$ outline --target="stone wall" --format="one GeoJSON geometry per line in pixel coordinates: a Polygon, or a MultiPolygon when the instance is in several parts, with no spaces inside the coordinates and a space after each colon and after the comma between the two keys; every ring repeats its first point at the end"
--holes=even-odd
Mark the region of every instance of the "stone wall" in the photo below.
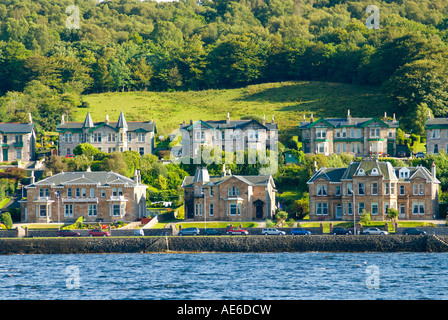
{"type": "Polygon", "coordinates": [[[312,236],[251,236],[203,237],[199,236],[193,237],[103,237],[92,238],[88,237],[74,238],[0,238],[0,254],[65,254],[88,253],[146,253],[169,252],[244,252],[248,253],[277,252],[307,252],[311,251],[332,252],[448,252],[448,237],[427,235],[421,236],[402,236],[398,235],[384,236],[349,236],[316,235],[312,236]]]}

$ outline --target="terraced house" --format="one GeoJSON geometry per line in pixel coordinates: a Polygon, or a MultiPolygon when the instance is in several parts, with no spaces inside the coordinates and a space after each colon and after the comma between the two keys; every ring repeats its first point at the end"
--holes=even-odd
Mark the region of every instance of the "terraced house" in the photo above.
{"type": "Polygon", "coordinates": [[[426,152],[432,154],[437,154],[442,151],[448,153],[448,118],[432,118],[429,113],[425,124],[426,136],[426,152]]]}
{"type": "Polygon", "coordinates": [[[400,219],[422,220],[435,218],[438,214],[439,207],[438,196],[440,182],[436,177],[436,168],[433,163],[431,172],[423,166],[413,167],[392,167],[391,162],[382,162],[375,159],[366,159],[359,162],[353,162],[346,168],[321,168],[317,170],[308,182],[310,199],[310,220],[354,220],[353,213],[358,221],[363,210],[371,214],[372,220],[387,220],[387,212],[390,207],[398,210],[400,219]]]}
{"type": "Polygon", "coordinates": [[[201,167],[196,170],[195,176],[186,176],[182,184],[184,190],[185,208],[185,218],[202,221],[250,221],[256,219],[272,219],[275,212],[275,185],[272,176],[268,175],[232,175],[230,171],[225,169],[225,164],[221,176],[210,176],[206,167],[201,167]]]}
{"type": "Polygon", "coordinates": [[[0,123],[0,132],[2,145],[1,162],[7,162],[20,161],[27,162],[35,160],[35,155],[36,134],[35,127],[30,114],[28,123],[0,123]]]}
{"type": "Polygon", "coordinates": [[[122,111],[117,122],[111,122],[108,115],[106,115],[105,121],[94,123],[88,111],[84,122],[66,122],[63,115],[62,120],[56,129],[59,134],[59,155],[64,156],[73,154],[73,150],[78,144],[85,143],[89,143],[103,152],[113,152],[136,151],[141,155],[152,153],[154,146],[154,142],[156,130],[156,126],[153,120],[139,122],[133,121],[127,122],[122,111]]]}
{"type": "Polygon", "coordinates": [[[315,121],[312,114],[309,122],[305,120],[298,125],[301,131],[303,148],[304,153],[331,155],[330,154],[350,153],[356,156],[395,155],[396,151],[396,130],[399,124],[394,115],[392,120],[388,120],[385,113],[383,120],[376,118],[351,118],[349,109],[346,118],[320,118],[315,121]]]}
{"type": "Polygon", "coordinates": [[[96,221],[100,219],[107,222],[116,220],[133,221],[146,215],[146,192],[147,186],[141,183],[141,177],[137,170],[134,175],[134,180],[113,172],[63,172],[32,183],[25,187],[27,196],[21,203],[22,222],[58,222],[73,221],[82,215],[86,221],[96,221]]]}

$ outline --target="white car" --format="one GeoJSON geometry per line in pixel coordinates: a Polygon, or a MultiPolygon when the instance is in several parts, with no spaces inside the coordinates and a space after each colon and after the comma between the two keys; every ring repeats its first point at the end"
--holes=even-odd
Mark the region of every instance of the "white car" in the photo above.
{"type": "Polygon", "coordinates": [[[381,230],[380,229],[375,227],[370,227],[372,228],[368,228],[364,230],[363,230],[362,234],[369,235],[387,235],[388,233],[387,231],[381,230]]]}
{"type": "Polygon", "coordinates": [[[278,230],[279,229],[271,228],[263,228],[262,230],[262,234],[265,235],[285,235],[286,233],[286,232],[278,230]]]}

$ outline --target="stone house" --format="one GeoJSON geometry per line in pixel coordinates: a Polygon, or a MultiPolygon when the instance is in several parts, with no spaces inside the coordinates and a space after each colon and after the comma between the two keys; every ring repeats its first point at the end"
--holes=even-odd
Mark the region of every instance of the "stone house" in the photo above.
{"type": "Polygon", "coordinates": [[[92,222],[102,219],[106,222],[117,220],[128,221],[133,221],[146,215],[146,192],[147,186],[141,183],[141,177],[137,170],[134,175],[134,180],[113,172],[87,172],[63,172],[46,178],[37,182],[32,181],[30,185],[26,186],[26,199],[21,200],[21,214],[22,222],[58,222],[73,221],[84,215],[84,221],[92,222]]]}
{"type": "Polygon", "coordinates": [[[448,153],[448,118],[432,118],[429,114],[425,124],[426,136],[426,153],[431,154],[437,154],[442,150],[448,153]]]}
{"type": "Polygon", "coordinates": [[[264,150],[273,148],[275,143],[277,142],[278,126],[273,117],[271,122],[266,122],[264,115],[261,123],[255,120],[231,120],[228,113],[226,120],[206,121],[200,120],[194,123],[191,119],[189,125],[184,121],[179,127],[179,131],[182,136],[182,152],[177,156],[186,156],[195,157],[203,146],[217,146],[223,151],[230,152],[234,152],[238,150],[264,150]]]}
{"type": "Polygon", "coordinates": [[[395,155],[396,151],[396,130],[399,124],[394,115],[392,121],[387,120],[387,115],[385,114],[383,119],[373,118],[351,118],[349,109],[346,118],[320,118],[315,121],[312,115],[310,121],[306,121],[300,122],[299,127],[301,131],[303,148],[304,153],[331,155],[330,154],[350,153],[356,156],[395,155]]]}
{"type": "Polygon", "coordinates": [[[436,168],[433,163],[431,172],[423,166],[411,167],[394,167],[388,162],[382,162],[375,159],[366,159],[359,162],[353,162],[346,168],[321,168],[317,170],[308,182],[310,202],[310,220],[349,220],[353,221],[355,212],[357,221],[363,209],[371,215],[371,220],[387,220],[387,209],[392,208],[399,210],[399,219],[419,220],[432,219],[438,216],[439,207],[438,198],[440,181],[436,177],[436,168]]]}
{"type": "Polygon", "coordinates": [[[59,134],[59,155],[64,156],[73,154],[73,150],[78,144],[85,143],[89,143],[103,152],[113,152],[136,151],[141,155],[153,153],[154,147],[155,135],[157,131],[154,121],[143,121],[139,122],[126,120],[122,111],[117,122],[110,122],[107,114],[104,122],[93,122],[89,111],[83,123],[79,122],[65,122],[64,115],[56,130],[59,134]]]}
{"type": "Polygon", "coordinates": [[[0,132],[2,145],[1,162],[11,162],[19,160],[25,162],[34,161],[36,158],[36,129],[30,114],[28,123],[0,123],[0,132]]]}
{"type": "Polygon", "coordinates": [[[221,176],[210,176],[207,169],[203,167],[199,167],[196,171],[195,176],[186,176],[182,184],[184,190],[185,208],[185,218],[201,221],[247,221],[265,219],[271,219],[275,213],[275,185],[272,176],[248,176],[232,175],[230,171],[225,169],[225,164],[221,176]]]}

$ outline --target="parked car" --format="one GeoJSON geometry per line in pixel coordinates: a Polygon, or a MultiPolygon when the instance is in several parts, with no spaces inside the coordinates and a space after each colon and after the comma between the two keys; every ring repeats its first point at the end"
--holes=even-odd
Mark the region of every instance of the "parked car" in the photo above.
{"type": "Polygon", "coordinates": [[[92,229],[94,230],[89,230],[88,235],[88,236],[92,237],[97,236],[104,236],[102,237],[110,236],[110,234],[109,232],[98,229],[92,229]]]}
{"type": "Polygon", "coordinates": [[[178,235],[180,236],[189,235],[193,235],[195,236],[199,234],[200,232],[201,231],[197,228],[193,227],[189,228],[186,228],[179,231],[178,235]]]}
{"type": "Polygon", "coordinates": [[[403,230],[402,234],[403,233],[405,235],[422,235],[426,234],[426,232],[418,229],[416,228],[410,228],[403,230]]]}
{"type": "Polygon", "coordinates": [[[380,228],[373,227],[371,227],[364,230],[363,230],[361,234],[368,235],[386,235],[389,233],[386,231],[378,229],[380,228]]]}
{"type": "Polygon", "coordinates": [[[265,235],[285,235],[286,233],[286,232],[278,230],[279,229],[271,228],[263,228],[262,230],[262,234],[265,235]]]}
{"type": "Polygon", "coordinates": [[[206,235],[219,235],[223,234],[215,229],[206,228],[205,230],[204,228],[203,234],[206,235]]]}
{"type": "Polygon", "coordinates": [[[238,227],[229,227],[231,228],[227,228],[226,233],[228,235],[237,235],[235,234],[243,235],[247,235],[249,234],[247,230],[242,229],[238,227]]]}
{"type": "Polygon", "coordinates": [[[144,236],[145,234],[144,235],[144,231],[141,227],[140,229],[135,229],[134,232],[134,236],[144,236]]]}
{"type": "Polygon", "coordinates": [[[72,231],[73,230],[58,230],[57,235],[60,237],[76,237],[80,236],[80,233],[72,231]]]}
{"type": "Polygon", "coordinates": [[[291,235],[311,235],[311,232],[302,228],[293,228],[291,231],[291,235]]]}
{"type": "Polygon", "coordinates": [[[418,158],[424,158],[424,153],[423,152],[419,152],[417,153],[416,153],[415,157],[418,158]]]}
{"type": "Polygon", "coordinates": [[[334,228],[333,229],[333,234],[336,235],[348,235],[352,234],[352,232],[344,228],[340,227],[336,227],[334,228]]]}
{"type": "Polygon", "coordinates": [[[398,153],[398,157],[406,157],[407,156],[405,151],[399,151],[398,153]]]}

